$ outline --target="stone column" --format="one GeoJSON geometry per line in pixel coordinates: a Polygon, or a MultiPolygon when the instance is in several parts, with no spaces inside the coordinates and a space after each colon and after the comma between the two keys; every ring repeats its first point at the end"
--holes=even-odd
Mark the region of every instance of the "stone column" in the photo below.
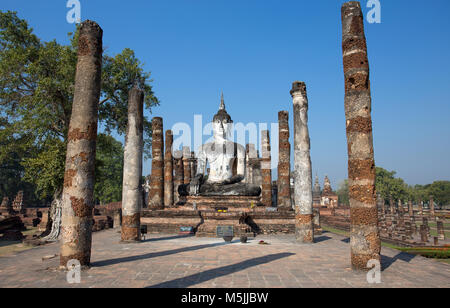
{"type": "Polygon", "coordinates": [[[121,238],[123,242],[138,242],[141,240],[140,227],[140,214],[142,207],[142,187],[141,182],[142,172],[143,136],[143,108],[144,92],[136,86],[129,92],[128,111],[128,120],[127,131],[125,139],[124,160],[123,182],[122,201],[122,219],[121,238]]]}
{"type": "Polygon", "coordinates": [[[297,242],[306,243],[314,242],[313,206],[312,191],[312,174],[310,154],[310,140],[308,126],[308,102],[305,82],[294,82],[290,93],[293,99],[294,121],[294,152],[295,180],[294,194],[295,212],[295,230],[297,242]]]}
{"type": "Polygon", "coordinates": [[[368,270],[367,265],[368,261],[372,259],[380,260],[381,245],[378,227],[378,218],[376,204],[375,177],[375,166],[373,146],[371,111],[371,100],[369,76],[369,68],[363,18],[360,3],[356,1],[352,1],[343,4],[342,9],[343,37],[343,57],[345,80],[345,105],[348,154],[349,193],[351,212],[351,230],[350,234],[351,262],[353,269],[362,270],[368,270]]]}
{"type": "Polygon", "coordinates": [[[413,203],[412,200],[409,200],[408,204],[409,216],[411,217],[415,216],[414,215],[413,203]]]}
{"type": "Polygon", "coordinates": [[[425,225],[421,225],[420,227],[420,231],[421,241],[425,243],[428,242],[428,234],[427,227],[425,225]]]}
{"type": "Polygon", "coordinates": [[[195,177],[197,169],[197,159],[195,157],[195,152],[191,152],[190,157],[189,163],[190,165],[190,174],[191,174],[190,178],[193,179],[195,177]]]}
{"type": "Polygon", "coordinates": [[[190,147],[186,146],[184,147],[183,148],[183,158],[184,178],[184,184],[189,184],[191,181],[191,162],[190,164],[191,158],[191,154],[190,147]]]}
{"type": "Polygon", "coordinates": [[[377,208],[382,212],[380,213],[384,216],[386,212],[385,211],[385,202],[384,198],[382,198],[380,194],[377,194],[377,208]]]}
{"type": "Polygon", "coordinates": [[[420,215],[423,215],[423,202],[419,197],[418,204],[418,210],[420,215]]]}
{"type": "Polygon", "coordinates": [[[174,154],[174,167],[175,171],[174,184],[174,204],[177,204],[180,200],[178,192],[178,187],[183,184],[184,184],[184,169],[183,165],[182,152],[180,151],[175,151],[174,154]]]}
{"type": "Polygon", "coordinates": [[[395,214],[396,212],[394,202],[392,197],[390,195],[389,202],[390,210],[391,214],[395,214]]]}
{"type": "Polygon", "coordinates": [[[272,205],[272,189],[271,154],[270,137],[268,129],[261,132],[262,154],[261,162],[262,184],[262,194],[261,201],[264,206],[271,207],[272,205]]]}
{"type": "Polygon", "coordinates": [[[174,193],[173,170],[173,158],[172,154],[173,134],[171,130],[167,130],[165,137],[165,146],[164,169],[164,206],[169,207],[173,206],[174,202],[174,193]]]}
{"type": "Polygon", "coordinates": [[[445,235],[444,222],[442,220],[438,220],[437,223],[437,232],[439,239],[444,241],[445,239],[445,235]]]}
{"type": "Polygon", "coordinates": [[[152,169],[151,178],[149,199],[149,203],[148,208],[153,210],[158,209],[164,209],[164,152],[163,123],[163,119],[159,117],[155,117],[152,121],[152,169]]]}
{"type": "Polygon", "coordinates": [[[400,215],[403,215],[403,211],[404,213],[403,208],[402,202],[399,198],[398,203],[398,211],[400,215]]]}
{"type": "Polygon", "coordinates": [[[94,201],[93,195],[94,191],[94,177],[98,114],[98,105],[101,87],[102,49],[102,38],[103,32],[96,22],[88,20],[79,25],[78,54],[71,118],[68,133],[68,138],[62,202],[61,242],[60,263],[61,267],[66,267],[68,261],[74,259],[79,261],[81,266],[90,267],[94,201]]]}
{"type": "Polygon", "coordinates": [[[430,210],[430,214],[433,218],[435,215],[435,209],[433,196],[430,196],[430,206],[429,204],[430,210]]]}
{"type": "Polygon", "coordinates": [[[277,205],[279,210],[291,210],[292,208],[291,202],[290,185],[290,162],[289,121],[289,115],[288,111],[281,111],[278,113],[279,127],[279,150],[278,173],[278,177],[277,181],[278,189],[277,205]]]}

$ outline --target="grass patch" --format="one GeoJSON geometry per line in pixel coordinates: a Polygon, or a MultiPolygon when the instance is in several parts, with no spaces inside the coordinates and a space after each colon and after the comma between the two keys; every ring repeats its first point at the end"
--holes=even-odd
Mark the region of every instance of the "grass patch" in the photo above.
{"type": "MultiPolygon", "coordinates": [[[[450,248],[441,248],[419,247],[400,247],[393,244],[388,243],[384,242],[381,242],[381,246],[397,250],[408,253],[422,256],[428,258],[438,259],[439,261],[443,261],[450,264],[450,248]]],[[[329,232],[341,235],[348,236],[351,234],[346,231],[337,229],[329,226],[322,225],[322,229],[329,232]]]]}
{"type": "MultiPolygon", "coordinates": [[[[32,247],[34,246],[24,244],[20,241],[0,241],[0,256],[3,256],[8,255],[34,248],[32,247]]],[[[24,236],[28,236],[41,233],[37,227],[28,227],[27,230],[21,232],[24,236]]]]}

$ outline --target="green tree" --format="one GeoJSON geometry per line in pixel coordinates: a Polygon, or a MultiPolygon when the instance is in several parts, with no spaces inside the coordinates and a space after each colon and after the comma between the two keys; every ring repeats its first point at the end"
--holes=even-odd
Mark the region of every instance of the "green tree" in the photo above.
{"type": "MultiPolygon", "coordinates": [[[[3,124],[0,133],[0,165],[10,159],[10,153],[21,153],[20,164],[23,168],[23,180],[34,184],[41,198],[50,196],[62,186],[63,180],[67,134],[71,115],[77,57],[77,30],[72,35],[71,44],[67,46],[60,45],[55,41],[43,42],[35,35],[25,20],[20,19],[15,11],[0,12],[0,120],[3,124]]],[[[145,91],[145,106],[147,110],[160,103],[152,91],[150,73],[144,71],[141,63],[130,49],[126,49],[115,57],[104,54],[102,73],[102,91],[99,106],[99,123],[108,132],[115,131],[119,134],[124,134],[127,123],[127,107],[128,93],[135,82],[139,82],[145,91]]],[[[151,136],[151,122],[145,117],[144,125],[145,156],[150,156],[151,136]]]]}
{"type": "Polygon", "coordinates": [[[392,197],[394,201],[403,200],[407,200],[411,198],[410,191],[407,184],[400,178],[395,178],[396,171],[388,171],[380,167],[376,167],[376,190],[386,202],[392,197]]]}
{"type": "Polygon", "coordinates": [[[338,189],[337,192],[339,203],[344,205],[349,206],[349,190],[348,181],[347,179],[339,183],[338,189]]]}
{"type": "Polygon", "coordinates": [[[95,180],[95,186],[94,193],[97,204],[104,203],[102,204],[120,201],[122,197],[123,162],[124,155],[122,143],[114,139],[112,136],[104,134],[99,134],[97,141],[96,163],[95,180]]]}

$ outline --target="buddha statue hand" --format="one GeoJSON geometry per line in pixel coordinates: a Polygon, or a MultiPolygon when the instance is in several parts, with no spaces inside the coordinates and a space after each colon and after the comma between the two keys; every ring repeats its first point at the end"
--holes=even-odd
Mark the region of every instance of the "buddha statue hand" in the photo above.
{"type": "Polygon", "coordinates": [[[234,176],[233,176],[229,179],[223,181],[221,184],[226,185],[233,184],[241,182],[244,178],[244,176],[240,175],[236,175],[234,176]]]}

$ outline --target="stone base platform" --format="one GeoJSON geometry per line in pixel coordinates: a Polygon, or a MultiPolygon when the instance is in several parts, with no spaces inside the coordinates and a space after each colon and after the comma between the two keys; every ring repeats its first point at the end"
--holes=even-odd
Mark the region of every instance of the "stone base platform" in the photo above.
{"type": "MultiPolygon", "coordinates": [[[[257,196],[189,196],[186,198],[186,202],[185,206],[191,208],[195,205],[197,206],[197,210],[214,210],[218,209],[225,208],[230,212],[246,212],[262,206],[261,198],[257,196]]],[[[265,208],[262,210],[265,211],[265,208]]]]}
{"type": "Polygon", "coordinates": [[[295,216],[294,212],[278,211],[268,211],[263,207],[258,207],[253,209],[236,207],[232,208],[229,207],[227,212],[220,212],[212,209],[204,210],[193,210],[192,207],[182,207],[178,208],[171,208],[163,210],[143,210],[141,218],[141,225],[147,225],[148,233],[178,233],[181,227],[193,227],[197,237],[216,237],[216,229],[218,225],[233,226],[235,237],[245,234],[252,233],[254,236],[262,234],[295,234],[295,216]]]}

